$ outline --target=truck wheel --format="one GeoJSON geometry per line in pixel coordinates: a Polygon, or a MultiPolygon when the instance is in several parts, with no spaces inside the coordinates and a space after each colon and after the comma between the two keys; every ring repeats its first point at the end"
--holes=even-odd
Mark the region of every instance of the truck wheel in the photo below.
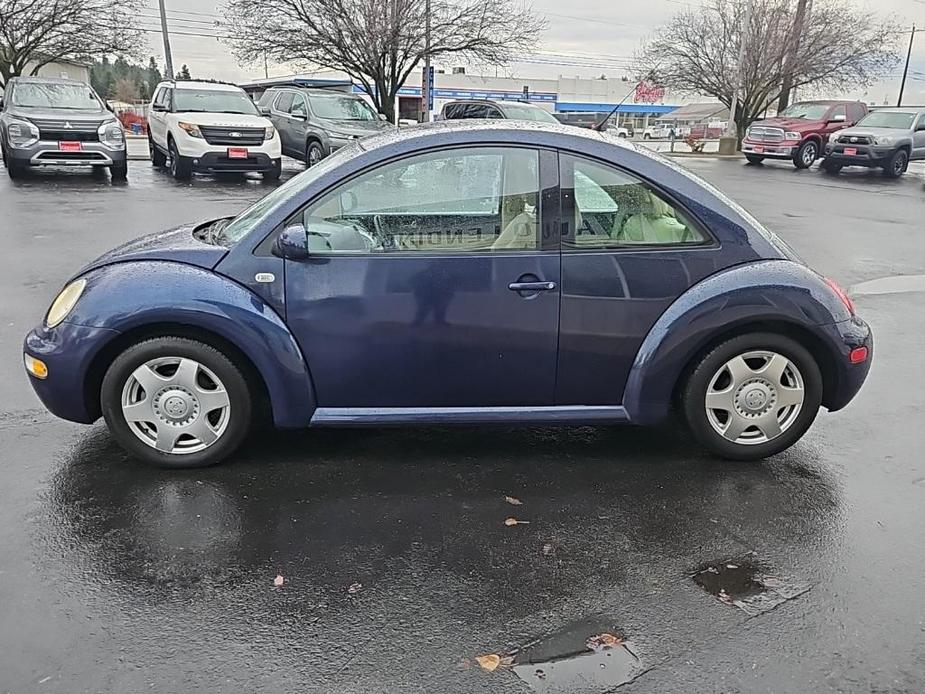
{"type": "Polygon", "coordinates": [[[280,179],[282,171],[282,164],[280,160],[276,165],[269,169],[262,172],[262,176],[263,180],[270,181],[277,181],[280,179]]]}
{"type": "Polygon", "coordinates": [[[166,163],[166,156],[155,144],[150,134],[148,138],[149,146],[150,159],[153,167],[164,167],[166,163]]]}
{"type": "Polygon", "coordinates": [[[817,143],[813,140],[806,140],[798,149],[793,159],[794,165],[799,169],[807,169],[813,164],[818,157],[819,151],[817,143]]]}
{"type": "Polygon", "coordinates": [[[829,174],[835,175],[839,174],[844,165],[833,161],[829,159],[826,159],[822,161],[821,167],[823,171],[829,174]]]}
{"type": "Polygon", "coordinates": [[[110,176],[113,181],[123,181],[127,180],[127,174],[128,168],[127,161],[121,161],[113,164],[110,168],[110,176]]]}
{"type": "Polygon", "coordinates": [[[746,154],[745,156],[749,164],[757,165],[762,164],[764,160],[764,156],[750,154],[746,154]]]}
{"type": "Polygon", "coordinates": [[[908,154],[905,149],[900,149],[893,154],[888,161],[883,170],[884,177],[892,178],[898,178],[904,173],[908,165],[908,154]]]}
{"type": "Polygon", "coordinates": [[[313,166],[321,161],[324,157],[324,152],[319,142],[313,140],[309,142],[306,148],[305,159],[306,166],[309,167],[313,166]]]}
{"type": "Polygon", "coordinates": [[[189,159],[182,157],[179,153],[174,141],[171,138],[168,142],[169,154],[169,170],[171,175],[177,180],[189,180],[192,173],[192,167],[189,159]]]}
{"type": "Polygon", "coordinates": [[[646,133],[644,135],[644,139],[647,140],[651,140],[652,138],[650,134],[646,133]]]}

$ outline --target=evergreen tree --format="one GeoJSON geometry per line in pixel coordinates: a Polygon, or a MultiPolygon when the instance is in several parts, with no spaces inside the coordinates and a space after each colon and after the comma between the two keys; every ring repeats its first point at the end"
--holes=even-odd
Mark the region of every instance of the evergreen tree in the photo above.
{"type": "Polygon", "coordinates": [[[189,70],[187,65],[183,64],[180,71],[176,75],[176,80],[190,80],[191,78],[189,70]]]}

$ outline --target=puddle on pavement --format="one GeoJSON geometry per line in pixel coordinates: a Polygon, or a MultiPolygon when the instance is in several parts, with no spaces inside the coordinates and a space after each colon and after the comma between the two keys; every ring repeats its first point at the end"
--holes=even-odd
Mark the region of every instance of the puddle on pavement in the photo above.
{"type": "Polygon", "coordinates": [[[811,588],[810,584],[774,576],[765,567],[751,559],[733,560],[706,564],[693,575],[693,579],[699,586],[725,604],[733,605],[751,616],[756,616],[774,609],[781,604],[806,592],[811,588]]]}
{"type": "Polygon", "coordinates": [[[860,283],[851,287],[849,291],[850,296],[890,294],[906,292],[920,292],[925,291],[925,275],[906,275],[880,278],[860,283]]]}
{"type": "Polygon", "coordinates": [[[638,678],[646,669],[634,651],[631,643],[623,641],[611,646],[588,640],[599,635],[621,635],[611,621],[595,619],[582,621],[528,646],[519,651],[514,658],[513,671],[523,681],[539,693],[602,694],[638,678]]]}

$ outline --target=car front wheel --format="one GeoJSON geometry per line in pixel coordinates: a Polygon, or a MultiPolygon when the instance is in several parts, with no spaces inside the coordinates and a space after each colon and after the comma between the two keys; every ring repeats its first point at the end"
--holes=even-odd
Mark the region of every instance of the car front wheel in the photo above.
{"type": "Polygon", "coordinates": [[[769,333],[755,333],[736,337],[717,346],[698,362],[687,381],[682,394],[684,412],[691,430],[700,443],[719,456],[735,460],[758,460],[782,452],[800,439],[814,421],[822,400],[822,379],[819,367],[810,353],[799,343],[785,336],[769,333]]]}
{"type": "Polygon", "coordinates": [[[190,160],[180,155],[174,141],[171,138],[168,143],[169,154],[168,163],[170,173],[176,180],[187,180],[191,178],[192,170],[190,160]]]}
{"type": "Polygon", "coordinates": [[[226,355],[213,347],[191,339],[176,337],[159,337],[136,344],[118,355],[105,374],[101,389],[101,401],[104,418],[113,436],[128,452],[149,463],[170,468],[190,468],[218,463],[236,450],[249,432],[252,414],[252,398],[242,373],[226,355]]]}
{"type": "Polygon", "coordinates": [[[808,140],[799,147],[793,159],[795,166],[799,169],[805,169],[810,167],[818,157],[819,151],[817,143],[813,140],[808,140]]]}
{"type": "Polygon", "coordinates": [[[908,153],[904,150],[899,150],[891,156],[883,170],[884,175],[889,178],[898,178],[905,172],[909,161],[908,153]]]}

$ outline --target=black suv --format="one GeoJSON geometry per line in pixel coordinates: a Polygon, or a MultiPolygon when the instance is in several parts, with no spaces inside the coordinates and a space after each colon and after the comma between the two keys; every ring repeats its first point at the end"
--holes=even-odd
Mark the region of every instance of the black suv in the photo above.
{"type": "Polygon", "coordinates": [[[15,77],[7,82],[0,112],[0,146],[4,163],[11,178],[18,178],[30,167],[50,165],[90,165],[96,167],[109,167],[113,180],[125,180],[127,173],[126,145],[121,124],[89,85],[82,82],[65,79],[30,77],[15,77]]]}

